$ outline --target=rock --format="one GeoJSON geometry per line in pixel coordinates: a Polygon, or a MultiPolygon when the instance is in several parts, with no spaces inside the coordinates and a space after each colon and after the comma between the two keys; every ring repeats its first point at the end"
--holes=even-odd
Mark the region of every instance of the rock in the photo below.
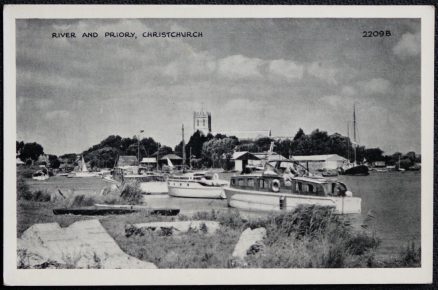
{"type": "Polygon", "coordinates": [[[36,224],[27,229],[18,240],[17,248],[19,257],[19,265],[24,268],[33,268],[44,267],[41,265],[59,265],[66,268],[89,268],[122,269],[135,268],[141,269],[156,268],[154,264],[148,262],[142,261],[123,252],[117,244],[102,226],[98,220],[86,220],[76,222],[65,228],[61,228],[58,223],[36,224]]]}
{"type": "Polygon", "coordinates": [[[189,232],[190,231],[201,232],[207,234],[214,234],[218,230],[220,226],[218,222],[214,221],[176,221],[172,222],[156,222],[136,224],[126,228],[125,231],[128,237],[128,229],[130,234],[138,234],[143,235],[145,230],[153,231],[163,235],[170,235],[189,232]]]}
{"type": "Polygon", "coordinates": [[[239,259],[243,259],[247,256],[248,252],[255,251],[256,249],[260,250],[263,244],[263,240],[266,235],[266,228],[257,228],[252,230],[248,228],[244,231],[243,231],[234,249],[232,256],[239,259]]]}

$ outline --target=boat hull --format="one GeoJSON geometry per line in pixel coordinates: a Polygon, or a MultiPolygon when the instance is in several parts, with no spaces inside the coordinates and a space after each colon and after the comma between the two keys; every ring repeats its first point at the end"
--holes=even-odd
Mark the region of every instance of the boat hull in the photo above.
{"type": "Polygon", "coordinates": [[[40,181],[44,181],[49,179],[49,176],[47,175],[44,175],[40,176],[33,176],[32,179],[40,181]]]}
{"type": "Polygon", "coordinates": [[[347,169],[342,173],[345,175],[352,175],[361,176],[365,176],[369,175],[369,170],[367,166],[363,165],[358,165],[360,166],[355,166],[351,168],[347,169]]]}
{"type": "Polygon", "coordinates": [[[167,182],[140,182],[139,184],[140,188],[144,193],[149,194],[164,194],[168,193],[168,189],[167,182]]]}
{"type": "Polygon", "coordinates": [[[168,194],[173,197],[196,198],[203,198],[220,199],[224,199],[226,198],[223,187],[215,186],[216,187],[204,186],[197,182],[189,181],[168,181],[168,194]]]}
{"type": "Polygon", "coordinates": [[[74,173],[69,175],[66,177],[73,178],[82,178],[97,177],[98,175],[97,173],[91,172],[76,172],[74,173]]]}
{"type": "Polygon", "coordinates": [[[361,212],[361,199],[356,197],[307,196],[288,193],[287,192],[281,193],[265,192],[249,190],[245,190],[228,187],[224,189],[227,198],[228,206],[242,210],[255,211],[289,211],[294,209],[300,205],[313,205],[333,207],[336,214],[356,214],[361,212]]]}

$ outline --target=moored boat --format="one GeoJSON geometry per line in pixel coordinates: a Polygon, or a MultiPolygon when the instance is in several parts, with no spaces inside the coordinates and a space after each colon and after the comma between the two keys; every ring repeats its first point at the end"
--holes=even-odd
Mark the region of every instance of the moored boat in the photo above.
{"type": "Polygon", "coordinates": [[[47,171],[48,170],[44,168],[44,169],[36,171],[36,172],[32,174],[32,179],[40,181],[43,181],[49,179],[49,175],[47,171]]]}
{"type": "Polygon", "coordinates": [[[132,166],[130,167],[118,167],[114,168],[113,172],[113,176],[106,176],[102,179],[109,182],[114,183],[122,187],[128,184],[138,184],[142,192],[148,195],[151,194],[167,194],[168,190],[166,179],[164,175],[158,172],[149,172],[140,170],[137,166],[132,166]]]}
{"type": "Polygon", "coordinates": [[[251,211],[287,211],[292,210],[299,205],[315,205],[333,207],[336,214],[352,214],[361,212],[361,199],[357,197],[353,197],[351,192],[347,190],[347,188],[345,184],[332,179],[317,177],[302,176],[289,178],[284,178],[280,175],[276,174],[265,174],[244,175],[236,176],[231,178],[230,186],[224,189],[227,198],[228,206],[236,208],[251,211]]]}
{"type": "Polygon", "coordinates": [[[199,198],[225,199],[224,187],[229,184],[227,181],[219,179],[217,174],[211,175],[204,172],[195,172],[193,173],[188,173],[181,175],[174,175],[168,178],[168,192],[170,196],[176,197],[199,198]]]}
{"type": "Polygon", "coordinates": [[[80,170],[75,172],[70,173],[72,174],[67,175],[67,177],[72,178],[83,178],[94,177],[98,176],[98,173],[96,172],[92,172],[88,171],[83,155],[81,158],[80,166],[80,170]]]}

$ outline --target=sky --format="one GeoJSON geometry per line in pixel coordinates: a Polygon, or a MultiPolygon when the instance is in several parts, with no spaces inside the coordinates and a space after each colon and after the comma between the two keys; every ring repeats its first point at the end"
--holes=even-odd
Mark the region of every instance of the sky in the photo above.
{"type": "Polygon", "coordinates": [[[181,124],[186,127],[186,141],[193,132],[193,111],[200,111],[202,106],[212,114],[212,132],[231,131],[272,130],[272,136],[294,136],[300,127],[306,134],[316,129],[347,135],[347,124],[351,123],[355,103],[359,144],[369,147],[380,147],[387,154],[412,151],[420,153],[421,121],[420,21],[416,19],[285,19],[95,19],[63,20],[21,19],[16,21],[16,74],[17,139],[27,142],[39,142],[49,154],[80,153],[110,135],[131,137],[143,130],[142,137],[152,137],[160,143],[173,147],[181,141],[181,124]],[[194,31],[202,32],[202,38],[142,38],[142,32],[194,31]],[[104,38],[104,32],[135,32],[137,38],[104,38]],[[363,31],[390,31],[390,37],[363,37],[363,31]],[[52,38],[52,33],[75,32],[77,38],[52,38]],[[82,32],[99,32],[98,38],[81,38],[82,32]]]}

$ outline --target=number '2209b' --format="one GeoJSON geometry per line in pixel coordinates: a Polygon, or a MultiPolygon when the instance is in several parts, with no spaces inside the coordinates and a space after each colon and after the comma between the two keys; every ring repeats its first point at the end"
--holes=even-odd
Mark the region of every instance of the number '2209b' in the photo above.
{"type": "Polygon", "coordinates": [[[391,32],[390,30],[382,31],[384,30],[379,31],[375,30],[377,31],[363,31],[363,33],[362,37],[389,37],[391,36],[391,32]]]}

